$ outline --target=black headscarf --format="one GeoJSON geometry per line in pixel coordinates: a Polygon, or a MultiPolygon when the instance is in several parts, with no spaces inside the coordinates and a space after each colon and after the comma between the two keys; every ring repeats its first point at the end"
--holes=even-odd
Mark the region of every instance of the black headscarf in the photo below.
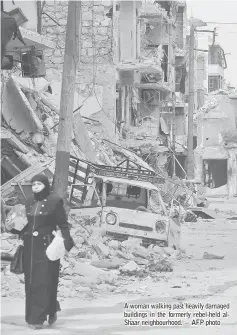
{"type": "Polygon", "coordinates": [[[44,184],[45,186],[45,187],[41,192],[37,193],[33,193],[34,195],[35,200],[40,201],[46,198],[50,193],[50,185],[48,177],[45,174],[41,173],[32,178],[31,182],[34,183],[32,182],[38,181],[44,184]]]}

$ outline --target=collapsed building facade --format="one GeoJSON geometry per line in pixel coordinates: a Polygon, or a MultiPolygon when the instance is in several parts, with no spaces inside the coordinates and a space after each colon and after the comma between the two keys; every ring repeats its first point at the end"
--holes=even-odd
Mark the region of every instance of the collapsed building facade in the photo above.
{"type": "MultiPolygon", "coordinates": [[[[182,179],[186,178],[187,134],[187,102],[188,82],[187,78],[188,66],[187,53],[189,42],[185,1],[82,1],[81,22],[80,65],[78,64],[74,102],[74,128],[71,154],[95,162],[110,165],[117,165],[125,156],[148,167],[148,164],[165,175],[171,177],[177,176],[182,179]]],[[[29,176],[35,173],[35,168],[51,166],[48,174],[52,176],[54,169],[54,160],[56,149],[66,28],[67,2],[57,1],[43,3],[40,12],[36,1],[32,1],[29,6],[19,3],[6,2],[4,10],[16,20],[23,41],[13,37],[4,47],[7,64],[4,75],[2,95],[2,147],[5,153],[2,162],[2,183],[7,191],[13,180],[17,183],[25,178],[27,169],[29,176]],[[14,94],[17,98],[12,100],[14,94]]],[[[218,70],[219,82],[223,84],[225,62],[222,48],[207,44],[203,49],[209,49],[209,53],[196,52],[195,74],[195,107],[194,118],[198,115],[194,131],[194,148],[202,142],[198,133],[203,126],[199,111],[204,104],[211,87],[209,77],[218,70]]],[[[199,167],[195,170],[200,171],[200,162],[199,167]]]]}
{"type": "Polygon", "coordinates": [[[227,196],[234,197],[237,193],[237,164],[236,160],[237,154],[237,127],[236,123],[237,109],[237,94],[232,93],[227,91],[216,92],[217,94],[211,95],[202,108],[198,112],[197,123],[198,131],[197,148],[195,149],[196,171],[195,178],[205,186],[207,196],[227,196]]]}
{"type": "MultiPolygon", "coordinates": [[[[31,1],[29,8],[21,7],[21,3],[8,3],[7,13],[13,11],[15,23],[20,31],[24,31],[23,25],[27,23],[29,30],[26,36],[33,36],[29,41],[23,33],[23,44],[13,34],[5,47],[4,56],[8,61],[7,68],[2,61],[2,80],[1,112],[2,120],[1,137],[2,147],[1,176],[2,184],[1,191],[4,199],[16,199],[19,195],[22,199],[22,184],[24,189],[23,196],[27,197],[27,186],[32,176],[44,170],[51,179],[54,172],[54,162],[56,150],[59,115],[64,43],[65,43],[65,30],[67,10],[67,3],[61,2],[44,4],[44,13],[50,13],[41,17],[41,30],[45,37],[37,33],[39,22],[39,16],[37,12],[37,2],[31,1]],[[24,18],[20,21],[18,16],[24,18]]],[[[112,65],[113,59],[113,37],[114,32],[111,2],[102,4],[98,2],[91,9],[92,3],[82,2],[82,18],[83,16],[81,55],[82,64],[79,68],[77,85],[78,89],[75,93],[74,102],[74,109],[80,111],[74,113],[74,128],[71,149],[71,155],[101,164],[116,165],[126,156],[144,166],[149,166],[135,155],[116,144],[120,135],[117,130],[115,113],[116,101],[116,82],[115,69],[112,65]],[[109,141],[112,137],[113,143],[109,141]],[[96,33],[97,29],[100,34],[96,33]]]]}
{"type": "Polygon", "coordinates": [[[128,1],[120,3],[119,20],[119,36],[118,63],[117,68],[118,74],[117,87],[118,91],[117,102],[117,121],[123,138],[122,141],[124,146],[137,152],[155,167],[161,167],[170,176],[177,174],[183,178],[184,173],[186,150],[186,118],[184,97],[185,91],[186,65],[185,51],[186,43],[186,2],[156,2],[128,1]]]}

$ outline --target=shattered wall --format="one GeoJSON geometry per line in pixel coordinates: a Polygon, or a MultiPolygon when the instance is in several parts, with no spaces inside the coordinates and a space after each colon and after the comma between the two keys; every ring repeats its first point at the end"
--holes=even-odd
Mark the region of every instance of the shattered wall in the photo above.
{"type": "MultiPolygon", "coordinates": [[[[236,169],[237,165],[236,161],[237,147],[237,143],[235,134],[237,134],[236,118],[237,116],[237,99],[230,99],[227,91],[226,94],[218,95],[209,95],[208,100],[204,106],[199,110],[199,114],[197,118],[198,136],[198,146],[195,151],[195,178],[199,181],[203,181],[203,160],[220,160],[227,159],[227,182],[226,189],[229,196],[237,195],[237,173],[236,169]]],[[[219,192],[223,192],[223,188],[219,188],[219,192]]],[[[218,193],[218,187],[215,191],[216,196],[218,193]]],[[[210,190],[211,194],[214,194],[214,190],[210,190]]]]}
{"type": "MultiPolygon", "coordinates": [[[[102,112],[99,118],[104,118],[106,123],[110,123],[110,128],[114,132],[113,122],[115,121],[116,93],[116,82],[115,69],[113,65],[114,46],[114,42],[113,38],[115,34],[114,20],[106,16],[112,8],[112,1],[82,1],[82,14],[81,19],[82,23],[81,30],[80,61],[78,65],[77,86],[78,91],[86,98],[97,94],[95,88],[99,86],[103,87],[102,112]]],[[[64,52],[67,17],[67,1],[47,1],[45,7],[44,11],[50,15],[56,22],[44,15],[42,26],[42,33],[48,37],[53,39],[56,45],[55,49],[46,51],[45,55],[45,59],[47,71],[47,79],[60,81],[63,69],[64,52]]]]}

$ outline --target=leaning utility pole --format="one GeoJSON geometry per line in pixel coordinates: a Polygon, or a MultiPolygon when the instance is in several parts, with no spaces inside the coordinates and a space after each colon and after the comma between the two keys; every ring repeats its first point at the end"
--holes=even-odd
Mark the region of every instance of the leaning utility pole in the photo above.
{"type": "Polygon", "coordinates": [[[69,1],[68,6],[68,12],[66,34],[66,38],[64,59],[60,106],[59,129],[58,133],[56,157],[56,163],[53,188],[65,201],[67,197],[67,191],[69,171],[70,151],[73,129],[73,117],[74,97],[76,73],[76,69],[78,61],[79,51],[78,53],[79,45],[79,39],[81,19],[81,1],[69,1]]]}
{"type": "Polygon", "coordinates": [[[189,59],[189,91],[188,112],[188,137],[187,144],[188,148],[187,159],[187,173],[188,179],[193,179],[194,177],[194,163],[193,142],[193,123],[194,101],[194,40],[194,33],[195,29],[193,25],[191,25],[190,32],[190,38],[189,59]]]}

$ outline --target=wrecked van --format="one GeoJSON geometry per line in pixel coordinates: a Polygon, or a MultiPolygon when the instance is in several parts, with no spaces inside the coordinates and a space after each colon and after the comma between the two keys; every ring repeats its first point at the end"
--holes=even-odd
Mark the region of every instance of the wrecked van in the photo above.
{"type": "MultiPolygon", "coordinates": [[[[89,213],[100,213],[100,224],[105,230],[107,235],[119,240],[125,240],[129,237],[137,238],[141,239],[144,245],[155,244],[162,246],[170,246],[174,248],[178,248],[180,244],[180,233],[181,229],[179,220],[168,213],[158,188],[148,181],[144,181],[144,175],[139,181],[139,171],[136,180],[124,178],[120,168],[119,179],[115,173],[111,173],[111,166],[110,168],[110,174],[108,170],[106,175],[100,175],[101,170],[89,177],[81,190],[83,194],[83,199],[80,206],[74,206],[72,210],[83,216],[89,213]]],[[[78,184],[72,184],[72,189],[71,196],[73,193],[75,199],[74,187],[79,190],[78,184]]]]}

